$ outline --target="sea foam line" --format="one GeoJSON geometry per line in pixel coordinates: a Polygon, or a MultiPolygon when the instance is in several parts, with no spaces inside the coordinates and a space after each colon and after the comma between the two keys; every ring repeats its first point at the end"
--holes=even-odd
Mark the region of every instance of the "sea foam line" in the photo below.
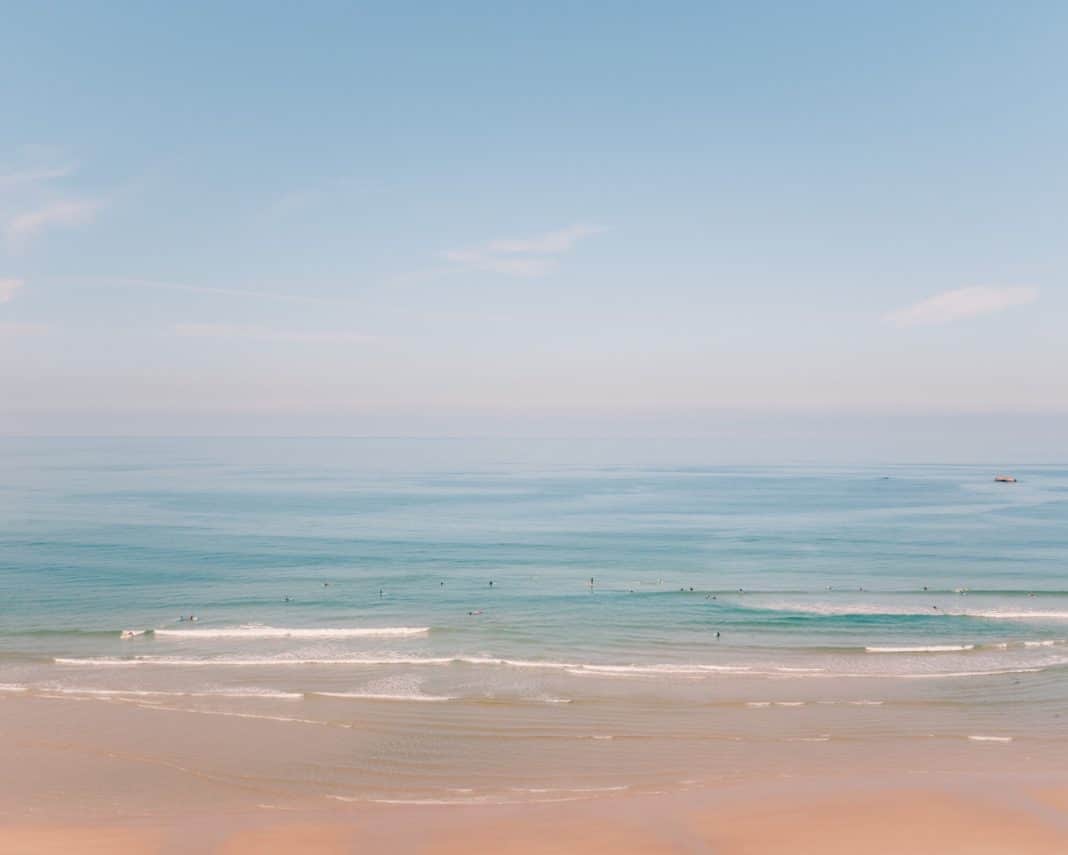
{"type": "MultiPolygon", "coordinates": [[[[296,638],[301,639],[387,638],[395,638],[421,636],[429,633],[430,627],[339,627],[305,628],[274,627],[262,625],[243,625],[236,627],[189,629],[157,629],[150,631],[153,636],[188,640],[296,638]]],[[[125,634],[136,631],[126,630],[123,637],[132,637],[125,634]]]]}
{"type": "Polygon", "coordinates": [[[794,603],[754,605],[752,610],[836,617],[880,617],[916,617],[920,616],[941,617],[963,617],[981,619],[1030,620],[1068,620],[1068,611],[1060,610],[961,609],[955,608],[880,605],[872,604],[794,603]]]}
{"type": "Polygon", "coordinates": [[[388,666],[438,666],[469,665],[562,671],[575,676],[590,677],[679,677],[690,678],[720,676],[803,678],[932,679],[956,677],[976,677],[1039,672],[1068,664],[1068,660],[1051,661],[1028,667],[959,671],[908,673],[878,673],[817,671],[813,672],[785,673],[778,668],[764,669],[759,667],[694,664],[604,665],[480,657],[392,657],[288,658],[192,658],[141,656],[130,658],[107,657],[97,658],[56,657],[52,661],[57,664],[82,667],[121,668],[144,666],[179,667],[232,667],[355,666],[379,667],[388,666]]]}

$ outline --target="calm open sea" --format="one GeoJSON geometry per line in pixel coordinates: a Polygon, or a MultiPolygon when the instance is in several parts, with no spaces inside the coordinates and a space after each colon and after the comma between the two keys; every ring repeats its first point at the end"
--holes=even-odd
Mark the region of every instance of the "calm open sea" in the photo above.
{"type": "Polygon", "coordinates": [[[6,440],[0,446],[0,703],[28,694],[137,705],[193,715],[249,716],[331,735],[329,762],[291,773],[304,791],[346,800],[470,801],[606,791],[683,782],[696,753],[718,750],[721,770],[748,744],[786,741],[928,740],[986,742],[1056,740],[1068,699],[1068,467],[1014,465],[1015,484],[995,483],[989,466],[719,466],[700,444],[547,441],[306,439],[6,440]]]}

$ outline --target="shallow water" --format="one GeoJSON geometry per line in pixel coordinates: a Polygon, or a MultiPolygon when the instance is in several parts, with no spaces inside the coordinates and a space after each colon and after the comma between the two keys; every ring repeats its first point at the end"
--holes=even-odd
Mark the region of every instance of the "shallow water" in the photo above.
{"type": "Polygon", "coordinates": [[[687,758],[715,747],[716,766],[726,775],[745,745],[805,742],[816,752],[867,740],[949,740],[991,751],[1008,739],[1042,745],[1057,738],[1068,692],[1068,467],[1014,466],[1018,484],[994,484],[994,469],[980,466],[722,466],[710,464],[715,449],[669,443],[323,440],[4,440],[0,442],[0,699],[44,695],[220,717],[254,718],[332,734],[330,776],[319,766],[317,792],[343,799],[430,800],[510,799],[657,786],[686,779],[687,758]],[[560,776],[581,769],[579,786],[562,787],[560,776]]]}

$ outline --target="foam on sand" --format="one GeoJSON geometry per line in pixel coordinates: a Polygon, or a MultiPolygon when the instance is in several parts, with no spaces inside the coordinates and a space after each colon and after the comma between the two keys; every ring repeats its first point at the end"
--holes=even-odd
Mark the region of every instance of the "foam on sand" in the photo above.
{"type": "Polygon", "coordinates": [[[974,650],[975,644],[949,644],[945,645],[911,646],[870,646],[864,648],[867,653],[929,653],[960,652],[974,650]]]}
{"type": "Polygon", "coordinates": [[[320,691],[307,693],[310,695],[329,698],[378,701],[405,701],[428,702],[443,702],[457,699],[452,696],[443,696],[415,693],[345,692],[320,691]]]}

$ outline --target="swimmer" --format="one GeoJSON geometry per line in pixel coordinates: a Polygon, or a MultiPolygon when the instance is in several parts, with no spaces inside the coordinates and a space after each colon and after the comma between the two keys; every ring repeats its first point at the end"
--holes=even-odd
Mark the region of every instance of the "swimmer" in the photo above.
{"type": "Polygon", "coordinates": [[[589,585],[592,589],[594,586],[594,577],[591,577],[589,580],[589,585]]]}
{"type": "Polygon", "coordinates": [[[716,638],[719,639],[721,635],[721,634],[718,630],[715,635],[716,638]]]}
{"type": "Polygon", "coordinates": [[[286,596],[285,598],[285,602],[287,602],[287,603],[291,601],[290,597],[286,596]]]}
{"type": "Polygon", "coordinates": [[[491,579],[488,584],[489,584],[489,587],[493,588],[494,583],[491,579]]]}
{"type": "Polygon", "coordinates": [[[328,582],[324,582],[323,585],[323,587],[329,587],[329,583],[328,582]]]}
{"type": "Polygon", "coordinates": [[[384,596],[384,589],[382,589],[380,588],[379,594],[381,598],[382,597],[384,596]]]}

